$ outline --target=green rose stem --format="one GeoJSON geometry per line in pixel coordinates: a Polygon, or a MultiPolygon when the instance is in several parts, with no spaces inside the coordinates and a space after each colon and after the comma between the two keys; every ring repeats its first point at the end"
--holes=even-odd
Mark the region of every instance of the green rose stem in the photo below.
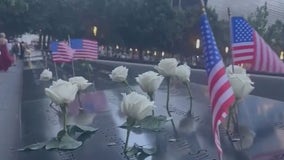
{"type": "Polygon", "coordinates": [[[233,129],[232,127],[234,133],[236,131],[238,135],[239,130],[239,126],[237,116],[237,101],[235,101],[233,105],[230,107],[229,112],[227,126],[227,134],[230,135],[230,131],[229,133],[231,127],[231,123],[232,121],[233,129]]]}
{"type": "MultiPolygon", "coordinates": [[[[236,100],[234,104],[233,112],[233,116],[234,128],[235,132],[236,130],[237,135],[239,135],[239,129],[238,114],[238,101],[236,100]]],[[[239,137],[236,138],[238,139],[241,137],[237,138],[239,137]]]]}
{"type": "Polygon", "coordinates": [[[124,153],[128,152],[127,151],[128,144],[129,140],[130,133],[131,131],[131,127],[135,124],[135,120],[131,118],[127,118],[127,133],[126,140],[124,148],[124,153]]]}
{"type": "Polygon", "coordinates": [[[190,84],[186,82],[185,83],[190,99],[190,105],[189,114],[192,115],[192,95],[190,89],[190,84]]]}
{"type": "Polygon", "coordinates": [[[62,109],[63,117],[63,125],[65,133],[67,133],[67,128],[66,121],[67,117],[66,110],[66,104],[62,104],[61,106],[60,104],[61,111],[62,109]]]}
{"type": "Polygon", "coordinates": [[[77,94],[79,105],[79,109],[81,109],[82,111],[83,108],[81,100],[80,95],[81,94],[79,90],[77,93],[77,94]]]}
{"type": "Polygon", "coordinates": [[[174,125],[174,121],[171,114],[169,110],[169,102],[170,94],[169,96],[170,86],[170,77],[166,77],[167,85],[167,100],[166,107],[168,115],[168,116],[172,118],[171,121],[175,135],[175,136],[179,136],[178,135],[175,124],[174,125]]]}
{"type": "Polygon", "coordinates": [[[128,82],[126,80],[122,82],[126,85],[130,92],[134,91],[130,86],[128,82]]]}
{"type": "Polygon", "coordinates": [[[87,68],[88,72],[88,76],[90,83],[91,81],[93,85],[92,86],[95,91],[95,85],[94,81],[92,77],[93,72],[93,68],[91,64],[89,63],[88,62],[88,67],[87,68]]]}
{"type": "MultiPolygon", "coordinates": [[[[154,93],[147,93],[150,99],[150,101],[154,101],[153,94],[154,93]]],[[[155,114],[154,107],[152,111],[152,116],[156,115],[155,114]]]]}
{"type": "Polygon", "coordinates": [[[61,112],[58,110],[53,106],[54,102],[50,101],[52,102],[48,105],[57,113],[61,112]]]}

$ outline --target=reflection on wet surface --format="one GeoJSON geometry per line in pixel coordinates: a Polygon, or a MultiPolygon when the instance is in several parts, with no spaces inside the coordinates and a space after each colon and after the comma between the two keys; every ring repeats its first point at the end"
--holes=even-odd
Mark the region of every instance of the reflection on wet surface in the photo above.
{"type": "MultiPolygon", "coordinates": [[[[136,143],[142,146],[149,147],[157,147],[158,152],[154,156],[146,158],[149,160],[209,160],[218,159],[211,131],[211,111],[209,105],[207,89],[205,85],[194,83],[190,84],[193,96],[193,112],[195,117],[188,117],[189,101],[186,90],[180,82],[176,81],[172,81],[170,91],[171,96],[170,103],[170,107],[179,135],[177,141],[171,140],[174,136],[171,124],[167,123],[162,131],[156,133],[150,132],[131,132],[129,145],[136,143]]],[[[126,131],[117,127],[125,122],[125,118],[119,111],[122,92],[127,92],[125,86],[111,81],[108,75],[114,67],[101,64],[100,65],[94,64],[94,68],[93,75],[89,75],[78,69],[76,71],[77,75],[84,74],[85,78],[92,77],[96,85],[81,95],[82,104],[87,112],[96,114],[95,119],[82,119],[92,123],[90,124],[100,130],[90,137],[82,147],[75,151],[61,152],[63,151],[45,151],[23,152],[18,153],[20,160],[40,159],[45,160],[70,160],[79,159],[90,160],[94,159],[115,160],[126,159],[122,153],[126,135],[126,131]]],[[[223,128],[221,128],[221,138],[225,160],[243,160],[247,159],[258,160],[263,160],[282,159],[284,152],[284,140],[283,136],[284,132],[284,102],[253,96],[249,96],[239,105],[239,122],[241,127],[242,134],[240,134],[245,141],[240,144],[230,142],[223,128]]],[[[44,96],[44,88],[49,86],[50,83],[38,81],[42,68],[42,64],[37,62],[32,70],[27,67],[24,71],[24,85],[22,107],[22,115],[21,146],[50,139],[51,137],[55,136],[60,127],[56,113],[53,109],[49,107],[50,100],[44,96]]],[[[165,108],[166,86],[164,82],[155,95],[155,103],[159,107],[155,108],[155,113],[167,116],[165,108]]],[[[134,77],[143,72],[149,70],[140,65],[134,65],[129,68],[129,81],[133,88],[139,92],[142,92],[134,81],[134,77]]],[[[69,77],[71,72],[70,65],[66,65],[62,68],[58,67],[59,77],[65,79],[69,77]]],[[[69,115],[79,115],[78,101],[76,99],[69,107],[69,115]]]]}

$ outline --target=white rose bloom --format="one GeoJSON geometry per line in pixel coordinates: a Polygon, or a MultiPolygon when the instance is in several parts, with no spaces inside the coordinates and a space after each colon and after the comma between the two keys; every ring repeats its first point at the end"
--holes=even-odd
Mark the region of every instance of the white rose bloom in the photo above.
{"type": "Polygon", "coordinates": [[[63,79],[58,79],[57,81],[53,81],[52,85],[55,86],[61,84],[69,84],[70,82],[62,80],[63,79]]]}
{"type": "Polygon", "coordinates": [[[61,80],[53,83],[49,88],[45,88],[45,94],[55,103],[59,105],[62,104],[67,104],[73,101],[74,101],[75,97],[77,93],[78,89],[77,85],[75,85],[71,83],[66,81],[61,80]]]}
{"type": "Polygon", "coordinates": [[[164,78],[163,76],[159,75],[158,74],[158,73],[151,71],[147,71],[149,72],[146,72],[142,74],[138,75],[139,76],[135,78],[137,82],[140,86],[143,91],[147,93],[152,93],[156,91],[158,89],[164,78]]]}
{"type": "Polygon", "coordinates": [[[191,68],[186,64],[182,64],[184,65],[181,65],[176,68],[176,74],[177,78],[183,82],[189,82],[190,80],[191,68]]]}
{"type": "Polygon", "coordinates": [[[118,66],[120,67],[116,67],[113,71],[112,69],[112,73],[109,75],[112,80],[116,82],[121,82],[126,81],[128,74],[128,70],[127,68],[123,66],[118,66]]]}
{"type": "Polygon", "coordinates": [[[233,70],[232,65],[231,65],[227,67],[226,70],[227,74],[246,74],[246,69],[243,68],[243,67],[236,65],[234,65],[234,73],[233,70]]]}
{"type": "Polygon", "coordinates": [[[159,72],[159,73],[165,77],[175,76],[176,69],[178,64],[177,60],[174,58],[164,58],[166,59],[162,59],[159,63],[158,66],[153,67],[159,72]]]}
{"type": "Polygon", "coordinates": [[[145,118],[146,116],[151,115],[154,106],[154,102],[151,102],[146,96],[139,94],[135,92],[131,92],[131,93],[127,95],[125,93],[121,94],[123,95],[123,99],[121,105],[121,111],[127,116],[136,120],[141,120],[145,118]]]}
{"type": "Polygon", "coordinates": [[[79,90],[84,90],[91,85],[93,84],[91,83],[89,83],[88,80],[87,81],[84,77],[80,76],[76,76],[76,77],[69,78],[69,82],[73,83],[71,84],[76,84],[78,86],[79,90]]]}
{"type": "Polygon", "coordinates": [[[44,69],[42,73],[40,75],[40,80],[47,81],[51,80],[52,78],[52,73],[53,72],[49,71],[49,69],[44,69]]]}
{"type": "MultiPolygon", "coordinates": [[[[228,76],[230,82],[233,90],[234,92],[234,94],[237,99],[240,99],[250,94],[250,92],[255,88],[252,85],[254,84],[246,73],[245,69],[236,67],[235,73],[226,72],[229,73],[228,76]]],[[[228,68],[227,66],[227,70],[228,72],[228,68]]],[[[229,67],[231,67],[230,65],[229,67]]]]}

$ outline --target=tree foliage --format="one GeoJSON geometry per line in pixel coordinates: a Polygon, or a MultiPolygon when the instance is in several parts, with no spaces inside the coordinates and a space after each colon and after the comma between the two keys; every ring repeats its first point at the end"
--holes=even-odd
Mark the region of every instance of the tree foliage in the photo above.
{"type": "Polygon", "coordinates": [[[10,34],[10,35],[14,35],[22,33],[28,29],[28,27],[26,19],[26,14],[29,8],[28,4],[23,0],[1,0],[0,3],[0,29],[10,34]]]}
{"type": "Polygon", "coordinates": [[[264,36],[266,31],[267,31],[267,27],[268,19],[267,20],[269,13],[267,8],[267,4],[266,2],[263,6],[257,7],[256,11],[249,16],[248,19],[249,22],[261,36],[264,36]]]}
{"type": "Polygon", "coordinates": [[[268,27],[268,29],[265,36],[266,36],[267,41],[276,52],[279,53],[284,50],[284,23],[278,20],[275,23],[268,27]]]}
{"type": "MultiPolygon", "coordinates": [[[[0,0],[0,29],[10,35],[18,35],[26,32],[39,33],[43,35],[49,35],[57,39],[67,39],[68,35],[72,37],[78,38],[82,37],[87,38],[94,38],[92,31],[93,26],[98,27],[98,33],[96,37],[100,43],[118,45],[142,49],[152,49],[174,53],[183,53],[186,55],[201,51],[195,50],[195,45],[196,39],[200,37],[200,22],[199,18],[201,13],[199,5],[194,3],[188,7],[177,8],[172,5],[170,0],[74,0],[0,0]]],[[[283,28],[283,23],[279,21],[268,27],[267,22],[268,13],[266,4],[257,8],[248,18],[250,23],[274,47],[280,49],[283,44],[283,28]]],[[[225,46],[229,46],[229,23],[223,20],[219,20],[218,16],[214,9],[208,8],[207,13],[218,45],[222,53],[225,46]]]]}

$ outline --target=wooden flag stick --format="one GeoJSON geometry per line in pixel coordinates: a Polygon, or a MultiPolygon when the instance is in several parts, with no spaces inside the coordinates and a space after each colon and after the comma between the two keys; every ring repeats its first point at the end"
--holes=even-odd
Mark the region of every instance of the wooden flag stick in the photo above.
{"type": "MultiPolygon", "coordinates": [[[[72,67],[72,75],[75,76],[75,70],[74,66],[74,62],[73,58],[71,63],[72,67]]],[[[68,35],[68,44],[71,49],[71,44],[70,35],[68,35]]]]}
{"type": "Polygon", "coordinates": [[[205,5],[204,0],[200,0],[201,4],[201,8],[203,13],[206,14],[206,9],[205,5]]]}
{"type": "Polygon", "coordinates": [[[58,80],[58,75],[57,66],[55,62],[53,62],[54,64],[55,72],[56,76],[56,80],[58,80]]]}
{"type": "Polygon", "coordinates": [[[229,7],[227,8],[229,23],[229,27],[230,29],[229,34],[230,38],[229,36],[229,43],[230,43],[229,47],[230,45],[229,50],[229,54],[231,54],[231,58],[232,72],[234,73],[235,72],[234,69],[233,55],[232,52],[232,32],[231,17],[231,12],[229,7]]]}
{"type": "Polygon", "coordinates": [[[71,62],[72,66],[72,73],[74,77],[75,75],[74,62],[72,59],[72,64],[71,62]]]}

